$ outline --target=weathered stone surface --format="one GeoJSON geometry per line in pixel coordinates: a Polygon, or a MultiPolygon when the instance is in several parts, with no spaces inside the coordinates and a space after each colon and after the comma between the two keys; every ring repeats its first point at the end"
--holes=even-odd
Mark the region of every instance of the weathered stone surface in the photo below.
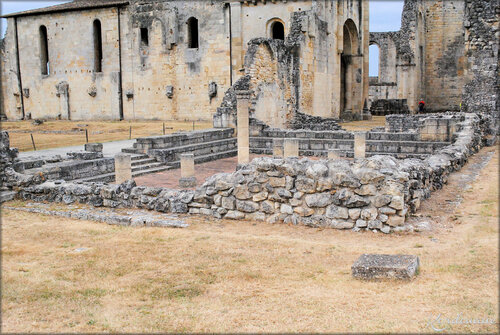
{"type": "Polygon", "coordinates": [[[356,227],[360,228],[364,228],[368,226],[368,224],[365,220],[359,219],[357,220],[356,221],[356,227]]]}
{"type": "Polygon", "coordinates": [[[332,203],[333,199],[331,194],[327,192],[322,193],[310,194],[309,194],[305,196],[305,200],[306,204],[310,207],[325,207],[332,203]]]}
{"type": "Polygon", "coordinates": [[[359,189],[355,189],[354,192],[359,195],[364,196],[371,195],[375,195],[377,192],[376,186],[375,186],[371,184],[366,184],[368,185],[362,185],[359,189]]]}
{"type": "Polygon", "coordinates": [[[388,255],[366,254],[362,254],[351,267],[353,277],[360,279],[370,280],[371,279],[412,279],[418,274],[419,268],[419,257],[412,255],[388,255]]]}
{"type": "Polygon", "coordinates": [[[232,196],[228,197],[222,197],[222,207],[226,209],[231,210],[235,209],[235,198],[232,196]]]}
{"type": "Polygon", "coordinates": [[[378,208],[381,207],[388,205],[392,200],[392,196],[388,195],[378,195],[373,198],[373,205],[378,208]]]}
{"type": "Polygon", "coordinates": [[[343,207],[340,207],[335,205],[331,205],[327,207],[325,216],[329,218],[338,219],[347,219],[349,218],[348,209],[343,207]]]}
{"type": "Polygon", "coordinates": [[[349,216],[349,218],[354,219],[352,220],[356,220],[360,217],[361,211],[361,209],[357,208],[353,208],[355,209],[350,209],[348,210],[349,216]]]}
{"type": "Polygon", "coordinates": [[[401,196],[394,196],[392,199],[391,204],[390,202],[389,207],[394,208],[392,209],[400,210],[404,209],[404,198],[401,196]]]}
{"type": "Polygon", "coordinates": [[[224,218],[238,220],[243,219],[245,218],[245,214],[239,211],[238,211],[231,210],[227,212],[227,213],[224,217],[224,218]]]}
{"type": "Polygon", "coordinates": [[[361,214],[361,219],[365,220],[367,221],[376,219],[378,212],[376,208],[372,207],[370,208],[368,208],[362,209],[361,214]]]}
{"type": "Polygon", "coordinates": [[[252,198],[252,194],[249,191],[246,185],[239,185],[234,188],[233,194],[237,199],[242,200],[246,200],[252,198]]]}
{"type": "Polygon", "coordinates": [[[256,202],[259,202],[264,200],[267,199],[268,195],[268,192],[264,191],[253,195],[252,200],[256,202]]]}
{"type": "Polygon", "coordinates": [[[316,183],[314,179],[302,177],[298,177],[296,180],[295,185],[296,189],[301,192],[306,193],[315,193],[316,183]]]}
{"type": "Polygon", "coordinates": [[[387,224],[390,226],[395,227],[404,225],[405,219],[406,218],[401,216],[395,215],[390,215],[387,220],[386,223],[387,224]]]}
{"type": "Polygon", "coordinates": [[[252,201],[248,201],[236,200],[236,209],[242,212],[251,213],[258,211],[260,207],[259,204],[252,201]]]}
{"type": "Polygon", "coordinates": [[[293,209],[290,205],[286,204],[281,204],[280,211],[281,213],[286,214],[291,214],[289,215],[293,214],[293,209]]]}
{"type": "Polygon", "coordinates": [[[267,200],[260,203],[260,210],[265,213],[268,214],[273,214],[275,210],[274,203],[270,201],[267,200]]]}
{"type": "Polygon", "coordinates": [[[345,202],[345,206],[349,208],[359,207],[363,207],[369,204],[369,200],[368,200],[365,198],[356,195],[349,197],[345,202]]]}
{"type": "Polygon", "coordinates": [[[298,207],[294,208],[294,212],[299,215],[303,217],[307,217],[312,215],[314,214],[314,210],[313,209],[301,206],[302,207],[298,207]]]}

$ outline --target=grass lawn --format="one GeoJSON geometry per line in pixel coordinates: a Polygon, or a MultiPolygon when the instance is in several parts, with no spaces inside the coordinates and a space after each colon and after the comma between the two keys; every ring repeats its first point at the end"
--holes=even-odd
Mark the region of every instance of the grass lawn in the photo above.
{"type": "MultiPolygon", "coordinates": [[[[2,214],[2,331],[7,332],[322,332],[433,332],[428,323],[431,318],[468,318],[498,320],[498,150],[469,190],[464,193],[464,200],[452,215],[462,219],[451,228],[438,228],[431,232],[400,235],[320,229],[263,223],[210,220],[194,216],[187,218],[190,228],[176,229],[121,227],[5,210],[2,214]],[[415,280],[407,282],[386,281],[366,282],[351,278],[350,266],[363,253],[415,254],[421,258],[421,272],[415,280]]],[[[445,332],[499,332],[497,324],[452,325],[445,332]]]]}

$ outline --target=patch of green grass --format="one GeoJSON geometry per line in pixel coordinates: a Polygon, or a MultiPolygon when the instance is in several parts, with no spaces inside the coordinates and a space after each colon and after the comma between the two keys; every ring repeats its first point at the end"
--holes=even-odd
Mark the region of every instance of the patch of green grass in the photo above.
{"type": "Polygon", "coordinates": [[[163,286],[155,288],[151,291],[149,295],[152,300],[177,299],[188,298],[188,299],[196,297],[204,293],[203,292],[202,288],[195,284],[186,283],[185,285],[172,287],[167,286],[163,286]]]}
{"type": "Polygon", "coordinates": [[[418,243],[414,245],[414,248],[421,248],[425,247],[421,244],[418,243]]]}
{"type": "Polygon", "coordinates": [[[209,236],[201,236],[203,237],[199,237],[195,238],[195,241],[198,241],[207,240],[211,237],[209,236]]]}
{"type": "Polygon", "coordinates": [[[77,290],[76,293],[86,298],[100,298],[106,295],[107,293],[108,292],[104,289],[96,288],[87,288],[89,289],[77,290]]]}

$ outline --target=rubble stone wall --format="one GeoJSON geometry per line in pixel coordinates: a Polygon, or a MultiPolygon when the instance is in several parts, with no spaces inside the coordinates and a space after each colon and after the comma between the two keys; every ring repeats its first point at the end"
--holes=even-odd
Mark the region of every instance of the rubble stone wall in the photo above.
{"type": "Polygon", "coordinates": [[[8,171],[8,182],[19,191],[18,196],[27,200],[71,203],[75,202],[88,203],[94,206],[144,208],[162,212],[185,213],[209,215],[217,218],[265,220],[272,223],[281,222],[319,227],[359,230],[363,228],[376,229],[387,233],[406,229],[405,218],[408,213],[417,211],[422,200],[430,196],[431,192],[442,187],[451,172],[458,170],[466,163],[469,156],[478,151],[482,144],[481,116],[474,114],[462,114],[463,118],[457,124],[457,130],[454,142],[425,159],[408,159],[400,160],[386,156],[377,156],[352,161],[342,160],[314,160],[293,158],[277,159],[266,157],[257,158],[234,173],[223,173],[212,176],[200,187],[193,191],[189,190],[182,191],[150,187],[138,187],[132,180],[120,185],[91,183],[71,183],[55,181],[44,182],[8,171]]]}

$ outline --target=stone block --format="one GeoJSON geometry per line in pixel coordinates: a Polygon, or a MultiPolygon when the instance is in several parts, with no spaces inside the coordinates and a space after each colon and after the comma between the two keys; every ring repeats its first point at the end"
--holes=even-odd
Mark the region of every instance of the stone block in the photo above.
{"type": "Polygon", "coordinates": [[[366,154],[366,132],[356,132],[354,135],[354,157],[357,158],[365,158],[366,154]]]}
{"type": "Polygon", "coordinates": [[[86,143],[84,146],[84,150],[90,152],[102,152],[103,150],[103,144],[101,143],[86,143]]]}
{"type": "Polygon", "coordinates": [[[351,267],[353,277],[360,279],[370,280],[371,279],[411,279],[417,275],[419,270],[419,260],[418,256],[412,255],[397,255],[375,254],[362,254],[351,267]]]}
{"type": "Polygon", "coordinates": [[[120,153],[120,154],[115,155],[115,183],[120,184],[128,180],[132,179],[131,159],[131,155],[129,154],[120,153]]]}
{"type": "Polygon", "coordinates": [[[340,159],[341,157],[341,151],[337,149],[329,149],[328,152],[328,159],[340,159]]]}
{"type": "Polygon", "coordinates": [[[299,141],[298,139],[286,138],[288,139],[284,139],[284,148],[283,153],[285,158],[290,157],[298,157],[299,155],[299,141]]]}
{"type": "Polygon", "coordinates": [[[273,156],[276,157],[283,157],[284,154],[283,141],[282,139],[273,139],[273,156]]]}

